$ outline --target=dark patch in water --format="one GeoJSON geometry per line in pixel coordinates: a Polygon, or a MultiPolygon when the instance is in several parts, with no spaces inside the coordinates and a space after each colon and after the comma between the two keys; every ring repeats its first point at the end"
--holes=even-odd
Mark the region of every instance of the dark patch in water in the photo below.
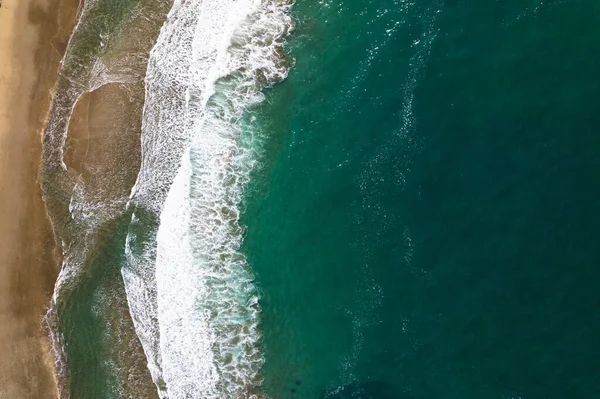
{"type": "Polygon", "coordinates": [[[330,389],[322,392],[319,398],[326,399],[420,399],[407,392],[392,392],[389,385],[382,381],[368,381],[370,382],[358,383],[354,383],[333,389],[330,389]]]}

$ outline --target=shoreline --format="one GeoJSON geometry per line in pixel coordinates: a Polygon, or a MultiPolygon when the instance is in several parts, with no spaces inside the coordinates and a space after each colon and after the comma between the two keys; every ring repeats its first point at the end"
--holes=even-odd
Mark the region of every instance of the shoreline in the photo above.
{"type": "Polygon", "coordinates": [[[62,249],[65,260],[54,288],[54,296],[46,318],[53,340],[59,396],[79,395],[104,396],[111,392],[118,396],[157,398],[157,389],[146,366],[147,359],[133,325],[120,271],[121,259],[114,242],[115,235],[122,235],[124,225],[120,221],[139,170],[141,124],[144,95],[144,81],[149,53],[168,10],[166,1],[155,4],[148,0],[138,13],[129,13],[131,4],[123,4],[123,12],[81,7],[79,17],[84,22],[75,26],[60,72],[43,137],[44,152],[41,179],[47,211],[52,222],[57,244],[62,249]],[[90,219],[86,210],[90,206],[96,210],[90,219]],[[100,72],[93,69],[99,65],[108,66],[100,72]]]}
{"type": "Polygon", "coordinates": [[[58,271],[55,255],[55,248],[51,225],[46,213],[38,180],[41,157],[41,134],[60,62],[77,15],[78,0],[3,0],[0,9],[0,124],[0,235],[0,371],[0,399],[37,398],[56,398],[57,392],[53,359],[48,335],[43,323],[58,271]]]}

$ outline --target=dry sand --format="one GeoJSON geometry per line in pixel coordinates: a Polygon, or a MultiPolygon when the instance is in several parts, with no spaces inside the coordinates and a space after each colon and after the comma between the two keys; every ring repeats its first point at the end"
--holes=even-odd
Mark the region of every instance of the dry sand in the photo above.
{"type": "Polygon", "coordinates": [[[43,327],[43,317],[52,293],[57,271],[53,255],[53,240],[50,227],[45,213],[38,182],[39,163],[41,156],[41,132],[50,101],[50,92],[56,78],[57,68],[75,21],[78,0],[1,0],[0,15],[0,399],[18,399],[23,398],[40,399],[57,397],[48,339],[43,327]]]}

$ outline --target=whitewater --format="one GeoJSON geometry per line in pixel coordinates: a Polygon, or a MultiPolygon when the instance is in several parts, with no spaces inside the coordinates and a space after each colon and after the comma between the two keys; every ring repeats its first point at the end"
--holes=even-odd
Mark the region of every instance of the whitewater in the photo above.
{"type": "Polygon", "coordinates": [[[162,398],[249,398],[261,396],[259,370],[264,361],[260,348],[258,292],[253,282],[253,273],[240,249],[244,231],[239,219],[244,190],[257,163],[262,137],[249,120],[248,112],[263,101],[261,90],[286,78],[290,64],[283,52],[284,39],[294,26],[288,14],[292,3],[282,0],[176,0],[150,55],[146,78],[146,91],[142,130],[142,165],[127,206],[133,212],[125,247],[127,261],[122,270],[130,310],[138,337],[142,343],[152,377],[162,398]]]}

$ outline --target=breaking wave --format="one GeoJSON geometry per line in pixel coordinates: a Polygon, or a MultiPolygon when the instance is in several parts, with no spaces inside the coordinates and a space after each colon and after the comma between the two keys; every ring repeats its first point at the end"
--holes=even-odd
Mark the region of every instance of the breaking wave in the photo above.
{"type": "Polygon", "coordinates": [[[126,243],[127,263],[122,271],[132,317],[147,357],[151,374],[163,398],[247,398],[260,396],[258,371],[264,361],[258,345],[259,305],[251,269],[240,251],[243,229],[239,222],[239,206],[252,169],[257,161],[256,152],[261,140],[245,139],[253,130],[243,123],[245,113],[264,99],[261,90],[286,78],[290,63],[283,53],[283,41],[294,25],[289,15],[290,2],[278,0],[180,0],[175,2],[151,54],[146,79],[146,95],[142,133],[142,165],[128,205],[133,212],[126,243]]]}

